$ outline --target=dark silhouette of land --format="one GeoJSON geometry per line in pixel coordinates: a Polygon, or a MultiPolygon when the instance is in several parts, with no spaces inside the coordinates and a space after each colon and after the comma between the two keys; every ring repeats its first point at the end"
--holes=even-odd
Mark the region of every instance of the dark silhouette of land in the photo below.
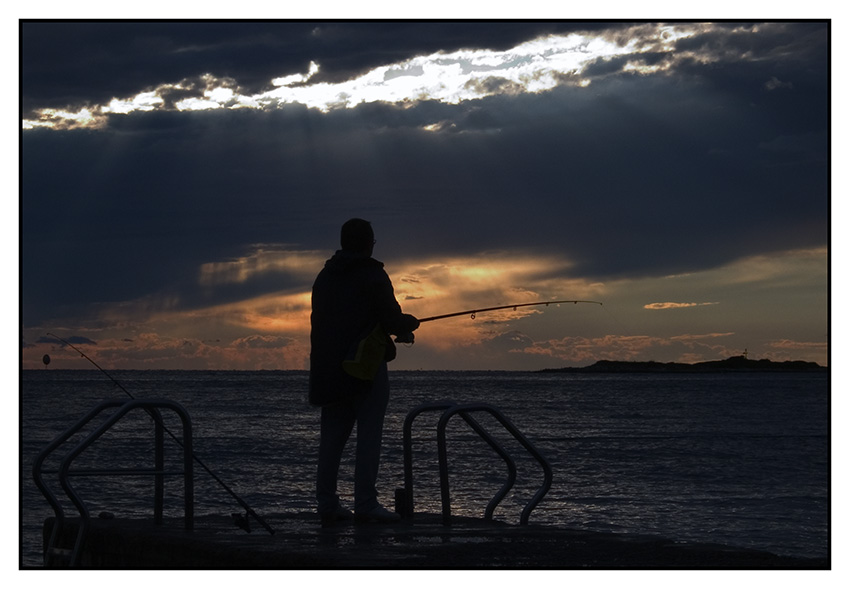
{"type": "Polygon", "coordinates": [[[752,360],[742,356],[736,356],[723,360],[702,362],[691,364],[671,362],[665,363],[650,361],[621,361],[601,360],[592,365],[584,367],[568,367],[553,369],[545,369],[540,372],[587,373],[714,373],[775,372],[828,372],[830,368],[821,366],[815,362],[795,361],[774,362],[768,359],[752,360]]]}

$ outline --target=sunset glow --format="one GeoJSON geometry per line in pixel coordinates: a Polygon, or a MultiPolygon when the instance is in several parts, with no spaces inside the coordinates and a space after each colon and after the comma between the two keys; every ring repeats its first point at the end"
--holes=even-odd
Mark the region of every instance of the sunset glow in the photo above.
{"type": "MultiPolygon", "coordinates": [[[[403,311],[424,317],[503,304],[535,302],[564,298],[603,301],[603,307],[567,304],[509,309],[424,323],[410,352],[403,346],[396,363],[399,368],[415,368],[423,356],[435,359],[449,368],[461,368],[457,362],[485,362],[503,352],[515,358],[517,365],[545,366],[583,364],[600,358],[630,360],[640,359],[658,349],[677,350],[676,359],[684,361],[739,354],[748,344],[737,331],[681,333],[659,336],[623,333],[637,330],[642,323],[624,324],[620,318],[627,310],[618,302],[631,293],[652,291],[669,282],[669,278],[601,284],[570,280],[553,281],[546,275],[568,264],[564,261],[536,259],[504,253],[497,256],[409,261],[388,268],[403,311]]],[[[305,368],[308,362],[311,298],[309,289],[299,292],[271,294],[209,307],[148,313],[141,308],[131,316],[115,310],[109,322],[120,321],[124,327],[90,332],[105,363],[123,367],[119,357],[150,362],[176,350],[183,365],[210,368],[223,365],[305,368]]],[[[199,283],[208,288],[270,276],[298,275],[307,284],[325,261],[317,252],[275,251],[268,246],[245,258],[200,269],[199,283]]],[[[713,308],[710,316],[669,315],[673,325],[699,326],[696,320],[722,326],[712,316],[722,317],[721,302],[644,303],[645,312],[653,314],[665,309],[687,314],[713,308]]],[[[793,256],[783,255],[785,271],[774,273],[774,281],[754,277],[754,293],[774,283],[802,280],[825,271],[798,262],[814,259],[816,252],[802,251],[793,256]]],[[[810,354],[823,358],[827,350],[825,342],[776,339],[763,344],[775,359],[790,359],[810,354]]],[[[734,272],[737,265],[724,269],[679,278],[679,291],[703,290],[714,281],[713,274],[734,272]]],[[[51,343],[38,346],[60,365],[77,363],[76,355],[51,343]]],[[[39,355],[33,352],[30,366],[36,367],[39,355]]],[[[724,304],[736,305],[734,298],[724,304]]],[[[734,296],[747,296],[744,290],[734,296]]]]}
{"type": "Polygon", "coordinates": [[[21,135],[21,293],[22,367],[36,370],[48,353],[51,368],[89,368],[47,333],[75,341],[107,368],[302,369],[308,367],[312,282],[339,245],[339,226],[351,217],[368,218],[376,232],[375,258],[384,263],[403,311],[422,318],[495,306],[559,300],[589,300],[604,303],[526,307],[424,322],[413,346],[400,346],[393,369],[528,370],[588,364],[601,359],[697,362],[736,356],[829,363],[829,27],[821,22],[363,22],[32,22],[23,24],[21,135]]]}

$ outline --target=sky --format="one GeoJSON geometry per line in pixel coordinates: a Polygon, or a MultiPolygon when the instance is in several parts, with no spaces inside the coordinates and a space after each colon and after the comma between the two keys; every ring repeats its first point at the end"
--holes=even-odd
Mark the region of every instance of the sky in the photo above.
{"type": "Polygon", "coordinates": [[[309,355],[310,290],[314,277],[339,246],[339,227],[352,216],[371,220],[376,234],[375,257],[384,263],[403,311],[422,317],[492,306],[564,299],[602,302],[521,308],[423,323],[412,346],[401,345],[392,369],[538,369],[589,365],[599,360],[699,362],[737,356],[830,363],[830,25],[823,21],[783,22],[623,21],[125,21],[23,21],[20,25],[20,366],[41,369],[47,353],[51,368],[92,368],[52,334],[77,345],[106,369],[306,369],[309,355]]]}

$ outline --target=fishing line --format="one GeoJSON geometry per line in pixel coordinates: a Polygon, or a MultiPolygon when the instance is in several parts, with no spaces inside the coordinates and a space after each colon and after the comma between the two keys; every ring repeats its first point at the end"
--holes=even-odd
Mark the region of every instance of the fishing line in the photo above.
{"type": "Polygon", "coordinates": [[[609,317],[609,318],[613,320],[625,335],[633,331],[626,326],[615,314],[611,312],[610,308],[606,307],[605,306],[605,310],[609,317]]]}
{"type": "MultiPolygon", "coordinates": [[[[200,466],[226,491],[235,499],[240,506],[246,510],[246,516],[234,517],[235,523],[240,527],[250,533],[250,526],[248,520],[248,516],[253,516],[272,536],[276,532],[243,500],[227,485],[192,451],[192,456],[196,463],[200,466]]],[[[130,392],[92,359],[71,343],[51,333],[46,334],[56,339],[73,349],[97,368],[101,372],[105,375],[117,386],[132,399],[136,399],[130,392]]],[[[172,433],[168,428],[163,425],[164,431],[183,449],[183,445],[179,438],[172,433]]],[[[46,360],[45,364],[49,363],[49,356],[45,355],[46,360]]]]}

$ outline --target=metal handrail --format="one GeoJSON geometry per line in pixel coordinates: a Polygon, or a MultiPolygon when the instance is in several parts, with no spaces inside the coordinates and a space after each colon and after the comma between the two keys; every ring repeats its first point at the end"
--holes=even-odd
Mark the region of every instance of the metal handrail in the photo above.
{"type": "Polygon", "coordinates": [[[430,411],[444,410],[456,404],[452,401],[443,401],[423,404],[409,411],[403,424],[403,461],[404,487],[396,491],[396,508],[402,516],[409,519],[413,517],[414,510],[413,501],[412,431],[412,425],[415,419],[422,413],[430,411]]]}
{"type": "MultiPolygon", "coordinates": [[[[412,518],[413,514],[412,497],[413,493],[412,458],[412,445],[411,440],[412,424],[416,417],[426,411],[446,410],[458,404],[452,401],[443,401],[421,405],[410,412],[407,417],[404,424],[404,463],[405,489],[400,498],[402,504],[401,509],[407,518],[412,518]]],[[[511,489],[516,480],[516,465],[511,457],[493,437],[471,416],[466,413],[460,413],[463,418],[481,438],[485,440],[504,460],[508,469],[508,477],[502,487],[494,496],[485,509],[485,520],[492,520],[494,510],[511,489]]]]}
{"type": "Polygon", "coordinates": [[[462,416],[472,411],[486,411],[499,421],[502,425],[542,466],[544,473],[544,482],[523,510],[521,514],[520,525],[526,525],[531,512],[545,495],[551,486],[552,478],[552,469],[548,462],[527,438],[495,407],[485,404],[469,404],[467,405],[457,405],[446,410],[441,417],[438,426],[438,451],[440,456],[441,486],[443,505],[443,519],[445,526],[450,524],[451,511],[448,480],[448,468],[445,431],[449,419],[459,412],[462,416]]]}
{"type": "Polygon", "coordinates": [[[39,453],[33,464],[33,478],[36,485],[50,505],[54,512],[54,523],[48,543],[48,550],[44,553],[45,565],[50,565],[52,558],[50,547],[56,546],[60,531],[64,523],[64,509],[57,499],[55,494],[47,485],[43,477],[46,471],[42,470],[42,465],[48,456],[99,414],[110,407],[120,406],[125,401],[106,400],[97,405],[73,425],[59,435],[39,453]]]}
{"type": "Polygon", "coordinates": [[[507,480],[485,509],[485,519],[490,521],[496,507],[507,494],[516,480],[516,466],[513,460],[505,450],[469,413],[477,411],[489,412],[541,465],[544,473],[544,482],[523,510],[520,523],[526,525],[531,512],[545,495],[551,486],[552,478],[552,469],[548,462],[527,438],[496,408],[487,404],[459,404],[452,401],[442,401],[420,405],[408,413],[403,428],[404,476],[405,486],[401,493],[399,509],[407,517],[413,517],[412,429],[413,421],[422,413],[428,411],[443,411],[438,426],[438,452],[440,465],[441,496],[444,525],[451,525],[451,509],[449,488],[447,447],[445,430],[449,420],[455,415],[460,415],[482,439],[486,441],[505,461],[509,471],[507,480]]]}
{"type": "MultiPolygon", "coordinates": [[[[488,443],[491,447],[505,462],[508,469],[508,477],[503,485],[490,501],[485,509],[485,520],[492,520],[494,510],[498,505],[506,496],[515,483],[517,476],[517,470],[516,463],[503,447],[470,415],[466,412],[461,412],[460,415],[473,429],[483,439],[488,443]]],[[[445,480],[448,481],[447,475],[445,480]]]]}
{"type": "Polygon", "coordinates": [[[154,500],[155,522],[161,524],[164,489],[163,477],[167,474],[182,474],[184,478],[184,516],[186,530],[193,530],[194,502],[194,484],[192,455],[192,425],[188,413],[179,403],[167,400],[143,400],[136,399],[129,401],[106,400],[102,402],[90,411],[67,430],[58,436],[40,452],[33,465],[33,479],[53,509],[55,516],[54,524],[45,554],[45,564],[49,567],[64,520],[64,510],[54,494],[44,481],[43,476],[46,472],[42,467],[47,457],[106,409],[119,407],[104,423],[75,446],[64,458],[57,473],[61,486],[81,515],[80,524],[74,547],[70,552],[69,565],[76,566],[89,525],[90,516],[87,507],[68,480],[71,475],[126,475],[153,474],[155,478],[155,495],[154,500]],[[151,469],[103,469],[71,470],[71,464],[81,453],[105,433],[129,412],[139,408],[146,410],[155,421],[155,467],[151,469]],[[183,424],[183,471],[164,471],[164,429],[159,408],[170,409],[177,413],[183,424]]]}

